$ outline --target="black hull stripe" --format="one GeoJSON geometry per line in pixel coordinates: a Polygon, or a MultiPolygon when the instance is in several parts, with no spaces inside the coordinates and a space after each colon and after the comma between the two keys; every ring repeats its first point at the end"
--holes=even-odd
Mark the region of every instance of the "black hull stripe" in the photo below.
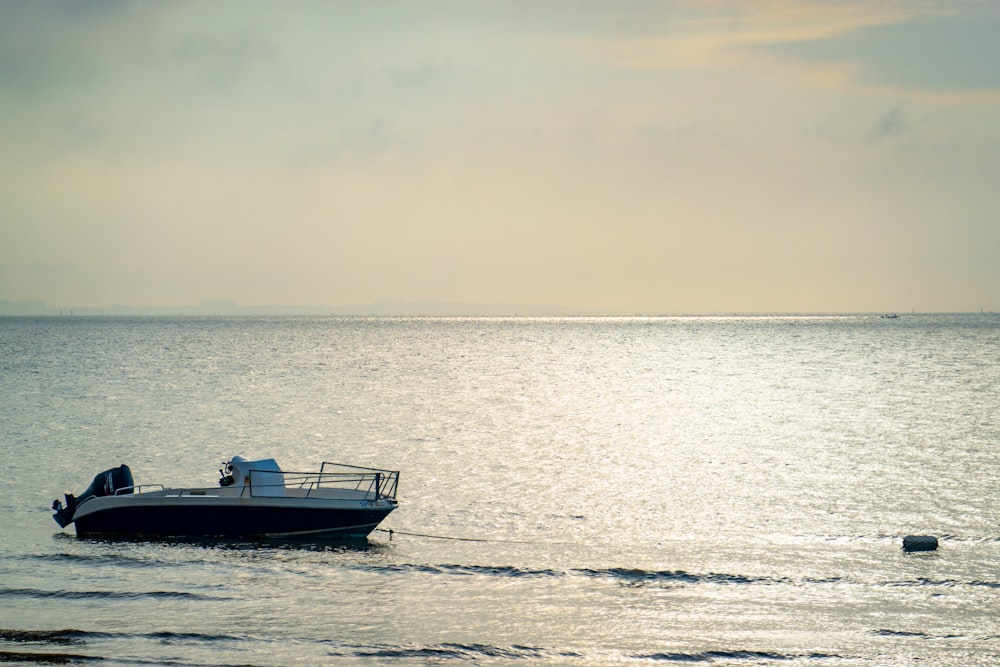
{"type": "Polygon", "coordinates": [[[146,505],[105,509],[76,519],[77,536],[125,535],[171,537],[253,537],[258,538],[308,536],[351,536],[362,537],[367,535],[395,508],[337,509],[324,508],[308,509],[304,508],[209,506],[187,507],[172,506],[160,507],[146,505]]]}

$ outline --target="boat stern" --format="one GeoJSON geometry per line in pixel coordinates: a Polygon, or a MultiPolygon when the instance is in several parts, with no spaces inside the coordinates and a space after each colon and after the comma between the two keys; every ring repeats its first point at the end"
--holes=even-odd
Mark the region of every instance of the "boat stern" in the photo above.
{"type": "Polygon", "coordinates": [[[63,529],[74,521],[75,513],[78,506],[89,498],[132,493],[134,486],[133,478],[128,465],[123,464],[118,467],[101,472],[93,480],[89,487],[78,497],[68,493],[64,494],[66,502],[65,506],[57,499],[53,501],[52,507],[54,519],[63,529]]]}

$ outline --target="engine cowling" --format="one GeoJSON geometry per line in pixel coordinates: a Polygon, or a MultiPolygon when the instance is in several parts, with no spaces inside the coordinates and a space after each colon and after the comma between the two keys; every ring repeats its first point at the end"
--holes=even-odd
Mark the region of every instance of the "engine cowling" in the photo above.
{"type": "Polygon", "coordinates": [[[52,508],[55,513],[53,517],[60,526],[64,528],[72,522],[77,507],[83,502],[90,498],[121,494],[132,494],[134,486],[134,481],[128,465],[123,464],[117,467],[102,472],[96,475],[89,487],[81,495],[64,494],[66,503],[65,508],[58,499],[53,502],[52,508]]]}

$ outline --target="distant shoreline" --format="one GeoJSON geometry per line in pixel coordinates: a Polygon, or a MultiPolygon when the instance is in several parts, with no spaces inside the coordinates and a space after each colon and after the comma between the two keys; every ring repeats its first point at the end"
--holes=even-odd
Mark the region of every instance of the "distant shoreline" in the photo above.
{"type": "Polygon", "coordinates": [[[0,301],[0,316],[234,316],[527,316],[597,316],[614,314],[577,308],[515,304],[471,304],[467,303],[387,301],[364,304],[352,304],[336,306],[293,306],[281,305],[259,306],[242,306],[233,301],[205,301],[198,305],[166,306],[137,306],[113,305],[104,307],[50,306],[44,301],[0,301]]]}
{"type": "Polygon", "coordinates": [[[42,301],[22,301],[0,300],[0,317],[186,317],[274,317],[286,316],[337,317],[610,317],[660,318],[665,317],[841,317],[846,316],[905,317],[918,315],[965,314],[996,315],[996,311],[982,310],[929,312],[902,311],[850,311],[838,312],[816,311],[762,312],[626,313],[548,306],[501,304],[480,304],[437,302],[414,302],[392,301],[336,306],[243,306],[231,301],[207,301],[195,306],[135,306],[115,305],[104,307],[53,307],[42,301]]]}

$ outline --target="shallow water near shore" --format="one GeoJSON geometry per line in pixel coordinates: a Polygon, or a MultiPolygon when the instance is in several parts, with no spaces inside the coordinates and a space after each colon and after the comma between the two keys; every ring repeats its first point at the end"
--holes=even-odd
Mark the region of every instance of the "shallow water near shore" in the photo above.
{"type": "Polygon", "coordinates": [[[455,664],[506,665],[704,664],[709,665],[990,665],[1000,662],[1000,533],[996,521],[1000,408],[1000,316],[958,315],[635,318],[0,318],[0,449],[7,464],[0,502],[0,660],[125,665],[455,664]],[[51,520],[51,500],[82,491],[99,471],[127,462],[138,484],[214,485],[220,463],[236,454],[275,457],[286,470],[313,470],[324,460],[400,470],[399,506],[365,542],[83,541],[51,520]],[[907,534],[935,534],[942,545],[934,552],[905,553],[900,545],[907,534]]]}

